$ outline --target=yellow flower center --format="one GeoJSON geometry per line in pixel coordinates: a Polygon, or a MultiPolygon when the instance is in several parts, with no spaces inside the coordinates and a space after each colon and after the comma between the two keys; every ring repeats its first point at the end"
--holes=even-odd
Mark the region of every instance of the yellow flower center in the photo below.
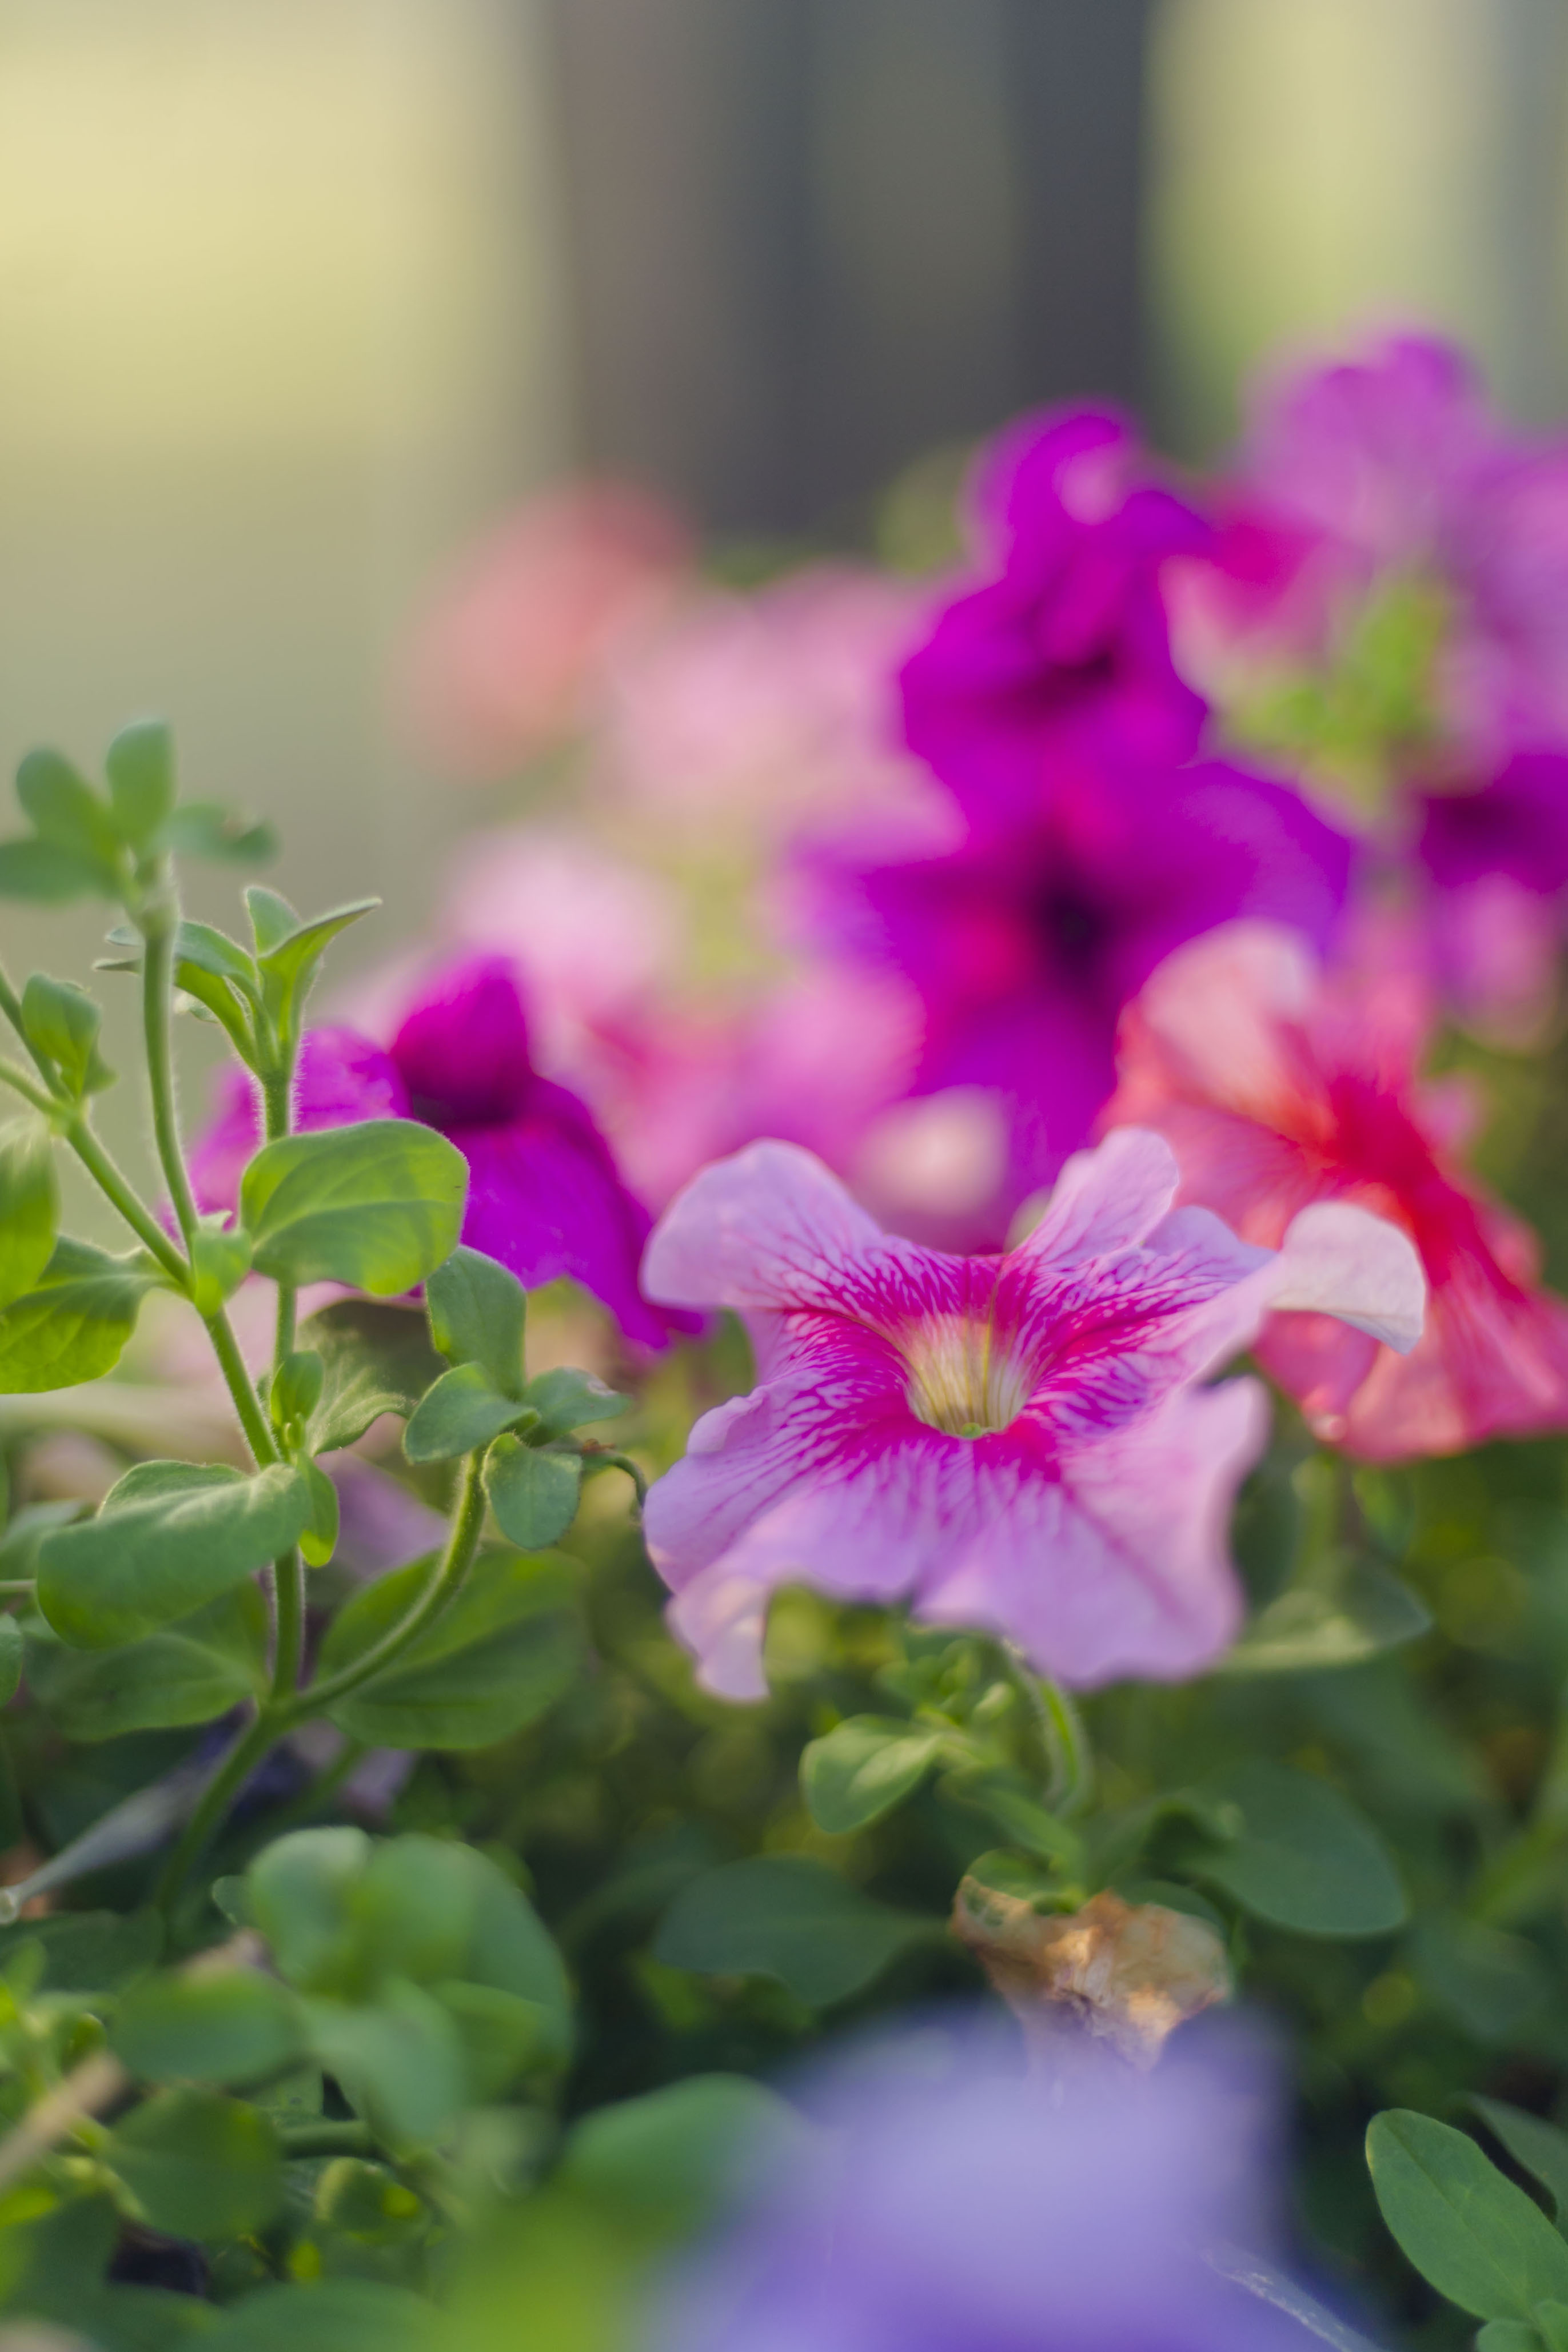
{"type": "Polygon", "coordinates": [[[1031,1391],[1028,1365],[998,1336],[991,1321],[956,1316],[930,1318],[904,1339],[902,1346],[909,1371],[907,1396],[911,1410],[920,1420],[948,1433],[972,1438],[1006,1429],[1021,1412],[1031,1391]]]}

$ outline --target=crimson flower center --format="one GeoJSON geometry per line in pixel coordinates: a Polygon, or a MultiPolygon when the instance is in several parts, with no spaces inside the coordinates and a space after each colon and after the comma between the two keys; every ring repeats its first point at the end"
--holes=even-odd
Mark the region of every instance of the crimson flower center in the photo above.
{"type": "Polygon", "coordinates": [[[1033,1388],[1030,1364],[1013,1343],[988,1318],[956,1315],[929,1318],[903,1337],[900,1348],[908,1369],[907,1401],[916,1418],[947,1433],[969,1437],[1003,1431],[1022,1412],[1033,1388]]]}

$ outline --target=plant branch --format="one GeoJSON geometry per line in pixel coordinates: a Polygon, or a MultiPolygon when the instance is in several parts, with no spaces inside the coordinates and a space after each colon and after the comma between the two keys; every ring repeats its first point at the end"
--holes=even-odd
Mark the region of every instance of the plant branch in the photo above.
{"type": "Polygon", "coordinates": [[[0,1011],[12,1025],[47,1086],[53,1089],[55,1075],[47,1056],[33,1045],[24,1024],[21,1002],[4,970],[0,968],[0,1011]]]}
{"type": "Polygon", "coordinates": [[[0,1061],[0,1080],[24,1097],[33,1108],[50,1117],[57,1116],[61,1107],[59,1097],[37,1085],[13,1063],[0,1061]]]}
{"type": "Polygon", "coordinates": [[[191,1872],[217,1831],[235,1797],[286,1727],[277,1716],[262,1709],[240,1733],[207,1782],[165,1864],[154,1894],[154,1902],[167,1921],[191,1872]]]}
{"type": "Polygon", "coordinates": [[[65,1129],[66,1139],[91,1176],[146,1249],[184,1290],[190,1271],[186,1260],[138,1195],[89,1127],[85,1113],[78,1111],[65,1129]]]}
{"type": "Polygon", "coordinates": [[[225,1312],[222,1308],[204,1323],[254,1458],[262,1467],[275,1464],[279,1457],[267,1420],[225,1312]]]}
{"type": "Polygon", "coordinates": [[[172,881],[165,860],[138,920],[143,936],[142,978],[143,1031],[155,1142],[165,1181],[188,1251],[200,1223],[180,1136],[172,1058],[172,1026],[176,908],[172,881]]]}
{"type": "Polygon", "coordinates": [[[298,1696],[290,1712],[291,1721],[319,1713],[382,1673],[435,1622],[462,1589],[476,1553],[485,1519],[486,1500],[481,1474],[483,1447],[466,1456],[459,1502],[446,1544],[433,1577],[406,1616],[367,1653],[334,1675],[319,1679],[298,1696]]]}

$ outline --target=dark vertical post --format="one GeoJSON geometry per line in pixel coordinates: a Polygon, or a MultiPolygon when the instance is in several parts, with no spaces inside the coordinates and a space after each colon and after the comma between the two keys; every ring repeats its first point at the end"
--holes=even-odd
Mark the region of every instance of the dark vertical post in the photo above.
{"type": "Polygon", "coordinates": [[[1051,400],[1097,393],[1139,405],[1147,394],[1142,230],[1145,201],[1145,58],[1152,0],[1009,0],[1009,76],[1021,191],[1020,257],[1016,291],[1020,371],[1032,400],[1051,400]]]}
{"type": "Polygon", "coordinates": [[[933,444],[977,436],[1024,404],[1092,390],[1135,400],[1144,382],[1140,258],[1144,38],[1151,0],[553,0],[584,457],[663,484],[720,532],[791,532],[845,520],[890,474],[933,444]]]}

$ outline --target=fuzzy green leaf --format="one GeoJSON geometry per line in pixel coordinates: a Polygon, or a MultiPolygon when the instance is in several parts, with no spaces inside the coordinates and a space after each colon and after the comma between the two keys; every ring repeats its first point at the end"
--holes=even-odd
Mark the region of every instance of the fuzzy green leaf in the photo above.
{"type": "Polygon", "coordinates": [[[57,1221],[58,1192],[51,1139],[41,1120],[29,1117],[0,1128],[0,1309],[31,1290],[40,1280],[53,1251],[57,1221]]]}
{"type": "Polygon", "coordinates": [[[485,1457],[484,1483],[492,1512],[504,1535],[524,1551],[540,1551],[556,1542],[570,1528],[577,1512],[582,1475],[581,1457],[574,1451],[538,1450],[528,1446],[514,1435],[498,1436],[485,1457]]]}
{"type": "Polygon", "coordinates": [[[283,1138],[263,1148],[246,1169],[241,1188],[241,1221],[252,1239],[255,1266],[272,1278],[298,1283],[332,1279],[381,1297],[403,1293],[425,1279],[450,1254],[461,1227],[468,1172],[461,1152],[433,1129],[411,1120],[385,1119],[283,1138]]]}

